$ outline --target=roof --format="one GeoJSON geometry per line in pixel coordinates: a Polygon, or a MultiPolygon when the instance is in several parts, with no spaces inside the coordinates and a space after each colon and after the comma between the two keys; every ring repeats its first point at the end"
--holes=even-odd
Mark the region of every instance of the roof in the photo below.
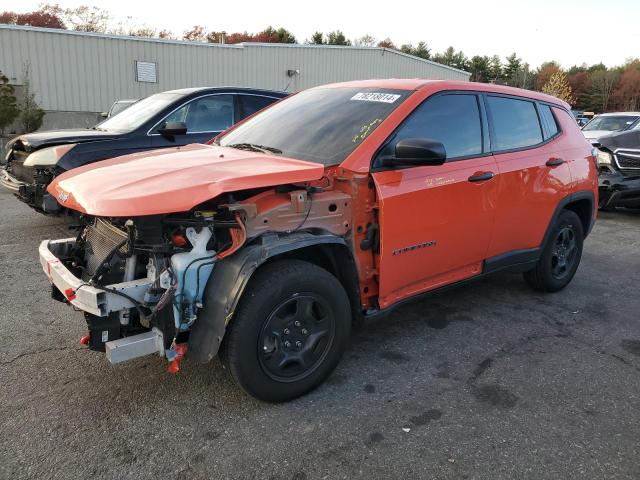
{"type": "Polygon", "coordinates": [[[596,115],[597,116],[640,116],[640,112],[607,112],[609,113],[604,113],[596,115]]]}
{"type": "Polygon", "coordinates": [[[314,88],[378,88],[404,90],[420,90],[428,88],[435,88],[437,90],[467,90],[502,94],[522,97],[559,105],[566,109],[570,109],[569,104],[555,97],[540,92],[501,85],[473,82],[446,80],[430,80],[417,78],[415,79],[377,79],[343,82],[320,86],[314,88]]]}
{"type": "Polygon", "coordinates": [[[321,49],[362,50],[375,50],[406,57],[410,59],[442,68],[470,75],[470,73],[456,68],[402,52],[398,50],[380,47],[330,45],[300,44],[276,43],[246,42],[235,44],[231,44],[209,43],[144,37],[106,34],[90,32],[83,32],[60,29],[46,28],[17,25],[13,25],[1,24],[0,28],[7,29],[39,31],[64,35],[72,35],[124,40],[131,40],[139,42],[145,42],[171,44],[178,44],[194,46],[204,48],[229,48],[240,49],[249,47],[284,48],[321,49]]]}
{"type": "Polygon", "coordinates": [[[222,86],[220,87],[196,87],[177,89],[160,92],[158,93],[164,93],[182,95],[184,96],[196,93],[207,92],[211,91],[214,92],[225,92],[229,91],[238,92],[242,92],[258,94],[272,94],[281,97],[290,95],[290,92],[244,87],[228,86],[222,86]]]}

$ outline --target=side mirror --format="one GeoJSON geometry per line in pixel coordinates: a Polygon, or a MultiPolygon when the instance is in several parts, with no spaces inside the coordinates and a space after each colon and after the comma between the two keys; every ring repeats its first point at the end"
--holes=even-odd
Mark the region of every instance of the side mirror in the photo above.
{"type": "Polygon", "coordinates": [[[158,129],[158,133],[162,135],[170,136],[177,135],[182,135],[187,133],[187,125],[183,122],[166,122],[162,127],[158,129]]]}
{"type": "Polygon", "coordinates": [[[101,112],[100,115],[103,118],[107,118],[108,116],[108,112],[101,112]]]}
{"type": "Polygon", "coordinates": [[[390,159],[386,163],[390,166],[435,166],[444,164],[446,160],[446,151],[444,145],[440,142],[425,138],[410,138],[399,141],[396,145],[395,150],[395,157],[390,159]]]}

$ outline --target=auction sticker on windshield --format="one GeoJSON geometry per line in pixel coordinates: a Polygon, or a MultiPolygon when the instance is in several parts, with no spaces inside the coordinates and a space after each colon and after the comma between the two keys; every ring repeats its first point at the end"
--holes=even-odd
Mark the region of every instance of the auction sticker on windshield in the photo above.
{"type": "Polygon", "coordinates": [[[392,94],[376,92],[359,92],[353,96],[350,100],[368,101],[372,102],[393,103],[401,96],[397,94],[392,94]]]}

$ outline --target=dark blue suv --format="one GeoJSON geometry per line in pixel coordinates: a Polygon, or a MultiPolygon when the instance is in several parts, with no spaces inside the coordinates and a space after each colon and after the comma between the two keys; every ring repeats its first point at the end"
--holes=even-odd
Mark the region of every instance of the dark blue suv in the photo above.
{"type": "Polygon", "coordinates": [[[89,129],[47,131],[21,135],[8,142],[7,147],[6,165],[0,171],[0,184],[14,192],[18,198],[40,212],[58,215],[63,212],[56,200],[45,190],[54,177],[68,170],[102,160],[141,151],[206,142],[239,121],[288,95],[284,92],[231,87],[215,88],[192,88],[169,91],[152,95],[139,101],[120,113],[89,129]]]}

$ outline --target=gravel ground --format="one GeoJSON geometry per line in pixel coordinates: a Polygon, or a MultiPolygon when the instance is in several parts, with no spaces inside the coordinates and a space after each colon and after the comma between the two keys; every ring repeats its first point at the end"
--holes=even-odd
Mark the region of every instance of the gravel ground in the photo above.
{"type": "Polygon", "coordinates": [[[86,350],[77,343],[85,330],[80,313],[50,299],[48,284],[36,258],[39,240],[67,236],[65,223],[36,214],[3,191],[0,195],[0,326],[4,333],[0,339],[0,478],[21,478],[195,478],[317,479],[356,478],[567,479],[640,478],[640,296],[640,212],[603,213],[586,243],[582,264],[572,284],[559,294],[541,295],[529,290],[519,275],[501,274],[412,304],[355,332],[345,358],[325,385],[301,399],[281,405],[262,404],[241,393],[218,362],[203,366],[186,364],[178,376],[169,375],[161,359],[150,357],[112,368],[102,354],[86,350]]]}

